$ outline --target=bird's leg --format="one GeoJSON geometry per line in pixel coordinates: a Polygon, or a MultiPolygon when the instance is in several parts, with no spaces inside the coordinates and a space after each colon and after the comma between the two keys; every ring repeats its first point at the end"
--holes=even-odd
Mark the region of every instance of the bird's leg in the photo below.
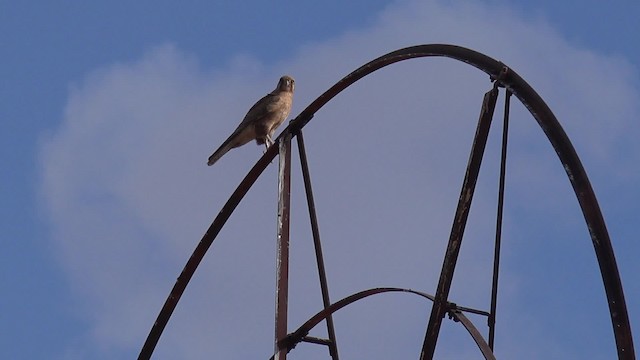
{"type": "Polygon", "coordinates": [[[270,135],[268,134],[266,134],[264,143],[265,145],[265,153],[266,153],[269,147],[274,144],[274,143],[270,135]]]}
{"type": "Polygon", "coordinates": [[[262,139],[263,141],[263,145],[264,143],[265,148],[263,153],[266,153],[268,149],[272,142],[268,134],[262,139]]]}

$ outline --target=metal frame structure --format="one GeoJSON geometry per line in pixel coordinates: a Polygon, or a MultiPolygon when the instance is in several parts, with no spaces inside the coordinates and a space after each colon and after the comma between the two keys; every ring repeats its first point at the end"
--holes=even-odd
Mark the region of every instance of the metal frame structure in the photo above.
{"type": "Polygon", "coordinates": [[[409,47],[388,53],[362,66],[340,80],[305,108],[285,129],[244,178],[222,208],[188,260],[163,306],[137,358],[141,360],[150,358],[163,331],[201,260],[240,201],[274,158],[279,155],[279,185],[276,298],[274,354],[272,359],[284,360],[291,349],[301,342],[309,342],[328,346],[331,359],[339,359],[332,315],[335,311],[368,296],[390,292],[412,293],[433,301],[420,356],[421,360],[432,359],[443,319],[446,315],[466,328],[486,359],[494,359],[493,350],[497,304],[497,296],[507,145],[509,107],[511,95],[515,95],[530,112],[544,132],[557,154],[570,180],[585,219],[600,269],[607,299],[619,359],[630,360],[635,358],[631,329],[622,286],[608,232],[596,198],[586,173],[569,139],[553,113],[539,95],[515,72],[504,64],[478,52],[458,46],[442,44],[431,44],[409,47]],[[367,290],[354,294],[334,303],[330,302],[319,231],[302,130],[318,110],[342,91],[360,79],[390,64],[418,57],[447,57],[467,63],[488,74],[494,86],[485,95],[469,159],[436,292],[434,296],[413,290],[396,288],[380,288],[367,290]],[[490,312],[462,307],[449,301],[448,297],[495,106],[500,88],[506,89],[494,257],[490,312]],[[295,136],[297,140],[320,281],[324,308],[294,332],[288,333],[287,325],[291,149],[291,141],[295,136]],[[465,312],[488,316],[489,334],[487,342],[466,316],[465,312]],[[309,330],[322,321],[326,321],[328,340],[307,336],[309,330]]]}

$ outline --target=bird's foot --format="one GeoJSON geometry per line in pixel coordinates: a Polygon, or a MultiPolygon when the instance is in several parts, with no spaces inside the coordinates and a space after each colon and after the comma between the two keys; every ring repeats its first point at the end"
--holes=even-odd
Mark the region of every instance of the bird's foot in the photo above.
{"type": "Polygon", "coordinates": [[[265,144],[267,148],[274,144],[274,142],[269,134],[267,134],[265,138],[265,144]]]}

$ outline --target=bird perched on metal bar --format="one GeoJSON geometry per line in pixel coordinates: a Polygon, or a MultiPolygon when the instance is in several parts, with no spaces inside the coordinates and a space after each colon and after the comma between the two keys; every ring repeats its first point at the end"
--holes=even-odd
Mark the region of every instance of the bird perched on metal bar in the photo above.
{"type": "Polygon", "coordinates": [[[211,166],[230,150],[243,145],[254,139],[258,145],[265,144],[265,150],[273,144],[272,136],[277,128],[279,127],[289,114],[291,109],[294,89],[294,79],[287,75],[280,77],[277,87],[273,91],[262,98],[252,106],[242,121],[227,140],[209,157],[207,164],[211,166]]]}

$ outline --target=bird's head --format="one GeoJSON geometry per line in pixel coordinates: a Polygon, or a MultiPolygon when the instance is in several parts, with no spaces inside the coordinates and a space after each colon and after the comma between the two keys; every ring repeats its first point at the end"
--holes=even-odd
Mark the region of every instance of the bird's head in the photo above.
{"type": "Polygon", "coordinates": [[[294,91],[295,83],[294,79],[290,76],[286,75],[280,78],[277,88],[278,91],[283,91],[292,92],[294,91]]]}

